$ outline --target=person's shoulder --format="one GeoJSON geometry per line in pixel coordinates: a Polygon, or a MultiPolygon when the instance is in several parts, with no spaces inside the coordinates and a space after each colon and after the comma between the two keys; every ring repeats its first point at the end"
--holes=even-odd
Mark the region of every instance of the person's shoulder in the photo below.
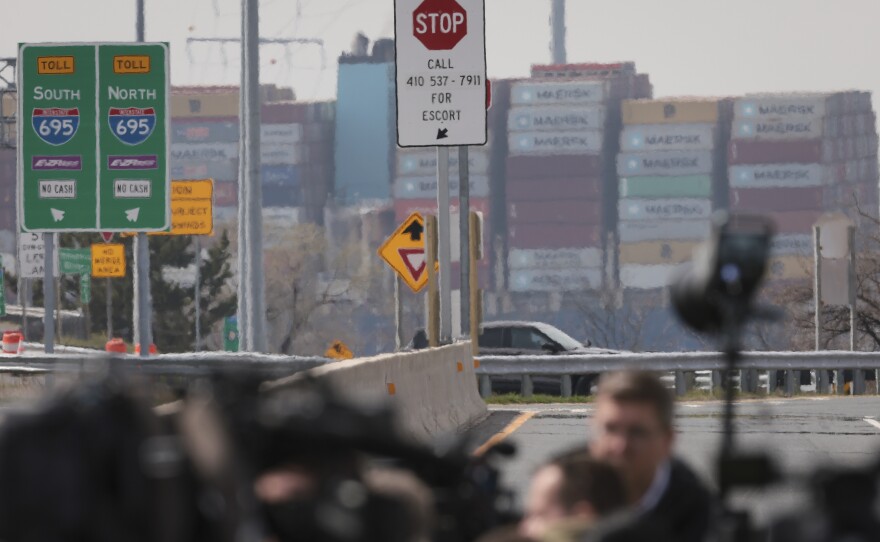
{"type": "Polygon", "coordinates": [[[708,494],[709,492],[702,480],[699,477],[686,463],[676,458],[672,458],[670,464],[670,486],[682,486],[689,487],[693,490],[708,494]]]}

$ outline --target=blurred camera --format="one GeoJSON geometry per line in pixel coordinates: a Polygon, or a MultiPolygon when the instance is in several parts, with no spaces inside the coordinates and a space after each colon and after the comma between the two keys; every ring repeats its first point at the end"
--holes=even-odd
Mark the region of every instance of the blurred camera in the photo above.
{"type": "Polygon", "coordinates": [[[710,239],[695,252],[693,263],[683,268],[680,274],[670,287],[670,294],[674,307],[684,322],[695,330],[701,332],[718,332],[726,325],[739,325],[748,317],[752,300],[757,291],[767,267],[774,228],[772,222],[766,218],[758,215],[736,214],[720,211],[712,216],[712,231],[710,239]]]}

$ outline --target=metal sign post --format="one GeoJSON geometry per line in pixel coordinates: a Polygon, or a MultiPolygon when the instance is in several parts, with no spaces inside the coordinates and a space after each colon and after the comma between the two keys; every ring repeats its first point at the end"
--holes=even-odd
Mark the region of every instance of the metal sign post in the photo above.
{"type": "Polygon", "coordinates": [[[451,252],[450,225],[449,178],[449,149],[445,147],[437,147],[437,173],[438,177],[437,194],[438,214],[437,223],[439,274],[440,321],[439,344],[450,344],[452,337],[451,252]]]}
{"type": "Polygon", "coordinates": [[[55,250],[54,241],[54,235],[44,235],[45,252],[44,275],[43,281],[44,315],[43,323],[44,329],[44,352],[48,354],[54,353],[54,310],[55,296],[54,267],[55,259],[54,254],[55,250]]]}
{"type": "Polygon", "coordinates": [[[200,236],[194,236],[195,252],[195,283],[194,290],[195,312],[195,350],[196,352],[200,351],[201,336],[200,327],[200,308],[201,294],[200,290],[201,284],[201,275],[200,271],[201,259],[201,247],[200,236]]]}
{"type": "Polygon", "coordinates": [[[461,273],[460,297],[461,331],[463,336],[471,335],[470,324],[470,268],[471,264],[470,251],[470,197],[469,190],[470,186],[469,175],[469,154],[467,146],[459,146],[459,225],[460,231],[459,240],[461,273]]]}

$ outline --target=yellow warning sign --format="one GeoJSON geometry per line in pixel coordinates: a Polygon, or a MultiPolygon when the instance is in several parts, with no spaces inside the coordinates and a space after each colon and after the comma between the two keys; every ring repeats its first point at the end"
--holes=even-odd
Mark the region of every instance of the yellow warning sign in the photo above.
{"type": "Polygon", "coordinates": [[[427,283],[425,243],[425,227],[424,219],[420,213],[412,213],[383,244],[378,251],[379,256],[390,266],[391,266],[414,292],[419,292],[427,283]]]}
{"type": "Polygon", "coordinates": [[[126,263],[124,245],[120,244],[96,244],[91,246],[92,262],[92,278],[120,278],[125,277],[126,263]]]}
{"type": "MultiPolygon", "coordinates": [[[[213,180],[209,179],[199,180],[171,181],[171,231],[149,233],[148,235],[213,235],[213,180]]],[[[126,233],[126,237],[134,234],[126,233]]]]}
{"type": "Polygon", "coordinates": [[[74,74],[74,56],[46,56],[37,58],[37,68],[38,74],[54,75],[57,74],[74,74]]]}
{"type": "Polygon", "coordinates": [[[350,359],[354,358],[353,352],[341,341],[338,340],[333,342],[329,349],[325,353],[325,357],[333,359],[350,359]]]}
{"type": "Polygon", "coordinates": [[[121,74],[141,74],[150,72],[150,56],[146,55],[114,55],[113,64],[114,73],[121,74]]]}

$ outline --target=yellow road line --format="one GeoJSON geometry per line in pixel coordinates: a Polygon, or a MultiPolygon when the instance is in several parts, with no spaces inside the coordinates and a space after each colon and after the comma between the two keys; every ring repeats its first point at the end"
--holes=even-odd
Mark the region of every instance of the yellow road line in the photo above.
{"type": "Polygon", "coordinates": [[[483,455],[487,451],[497,444],[501,442],[517,430],[529,420],[536,415],[536,412],[523,412],[499,432],[494,435],[472,453],[474,456],[479,457],[483,455]]]}

